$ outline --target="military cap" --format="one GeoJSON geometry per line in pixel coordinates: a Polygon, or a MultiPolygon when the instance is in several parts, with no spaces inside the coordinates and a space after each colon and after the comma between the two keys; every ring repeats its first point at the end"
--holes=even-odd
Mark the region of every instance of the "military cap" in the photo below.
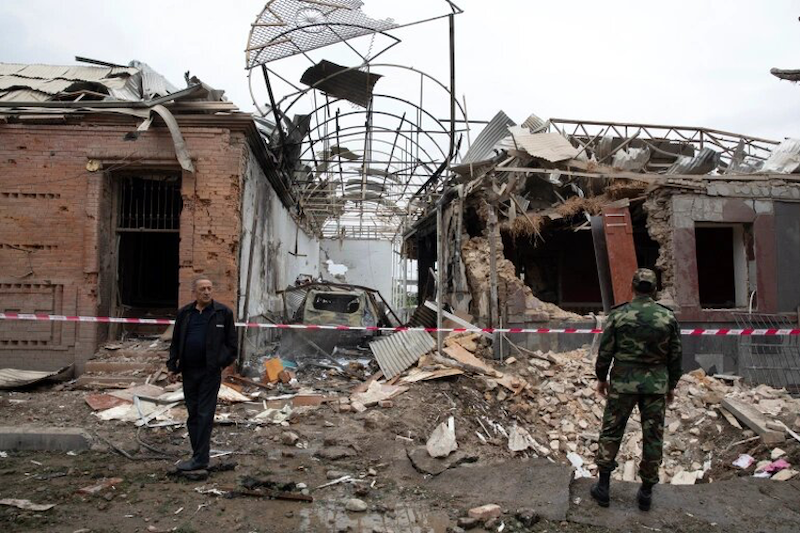
{"type": "Polygon", "coordinates": [[[657,287],[657,278],[655,272],[646,268],[639,268],[634,274],[632,282],[633,286],[638,290],[644,292],[651,292],[657,287]]]}

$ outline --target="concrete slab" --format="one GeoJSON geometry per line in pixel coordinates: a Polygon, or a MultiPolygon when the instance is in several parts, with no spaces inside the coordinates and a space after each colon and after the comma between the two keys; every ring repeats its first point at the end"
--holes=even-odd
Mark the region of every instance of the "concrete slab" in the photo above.
{"type": "Polygon", "coordinates": [[[731,480],[690,486],[659,485],[654,490],[653,506],[650,512],[639,511],[634,500],[639,485],[634,483],[612,482],[612,499],[610,508],[601,508],[590,498],[589,489],[594,480],[584,479],[573,482],[568,521],[599,526],[618,531],[708,531],[794,533],[800,530],[800,481],[780,482],[743,477],[731,480]]]}
{"type": "Polygon", "coordinates": [[[0,427],[0,450],[50,451],[79,451],[91,449],[91,438],[87,432],[81,428],[39,427],[0,427]]]}
{"type": "Polygon", "coordinates": [[[553,464],[545,460],[517,460],[493,464],[466,465],[448,470],[420,485],[430,493],[444,499],[452,500],[454,505],[465,510],[485,504],[494,503],[513,513],[518,509],[525,508],[531,509],[544,518],[560,521],[566,518],[569,505],[571,468],[563,465],[553,464]]]}

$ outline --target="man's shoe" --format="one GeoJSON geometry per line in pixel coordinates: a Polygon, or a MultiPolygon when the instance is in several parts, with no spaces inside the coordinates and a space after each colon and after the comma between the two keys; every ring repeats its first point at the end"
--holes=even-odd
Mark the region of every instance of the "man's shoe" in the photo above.
{"type": "Polygon", "coordinates": [[[639,489],[637,493],[637,500],[639,509],[643,511],[649,511],[651,507],[652,497],[652,485],[650,484],[643,483],[639,489]]]}
{"type": "Polygon", "coordinates": [[[192,458],[193,459],[179,461],[176,466],[179,471],[188,472],[200,470],[204,470],[208,468],[208,463],[201,463],[192,458]]]}
{"type": "Polygon", "coordinates": [[[610,503],[610,473],[601,472],[599,481],[591,487],[590,494],[598,503],[602,507],[609,507],[610,503]]]}

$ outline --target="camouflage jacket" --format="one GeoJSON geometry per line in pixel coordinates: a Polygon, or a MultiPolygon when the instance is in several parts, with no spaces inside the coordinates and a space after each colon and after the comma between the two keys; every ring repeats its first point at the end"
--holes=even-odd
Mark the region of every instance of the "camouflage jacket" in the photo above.
{"type": "Polygon", "coordinates": [[[657,303],[647,296],[637,296],[630,302],[616,307],[610,312],[602,335],[595,369],[598,380],[605,382],[611,372],[611,390],[618,393],[663,394],[675,388],[682,373],[682,351],[679,325],[672,311],[657,303]]]}

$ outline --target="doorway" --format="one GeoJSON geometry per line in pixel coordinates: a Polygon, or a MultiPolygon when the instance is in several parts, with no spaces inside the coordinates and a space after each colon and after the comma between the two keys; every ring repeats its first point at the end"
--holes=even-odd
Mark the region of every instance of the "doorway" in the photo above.
{"type": "Polygon", "coordinates": [[[180,174],[118,175],[117,185],[116,233],[117,253],[115,304],[122,316],[139,317],[173,315],[178,305],[179,272],[180,215],[182,207],[180,174]]]}

